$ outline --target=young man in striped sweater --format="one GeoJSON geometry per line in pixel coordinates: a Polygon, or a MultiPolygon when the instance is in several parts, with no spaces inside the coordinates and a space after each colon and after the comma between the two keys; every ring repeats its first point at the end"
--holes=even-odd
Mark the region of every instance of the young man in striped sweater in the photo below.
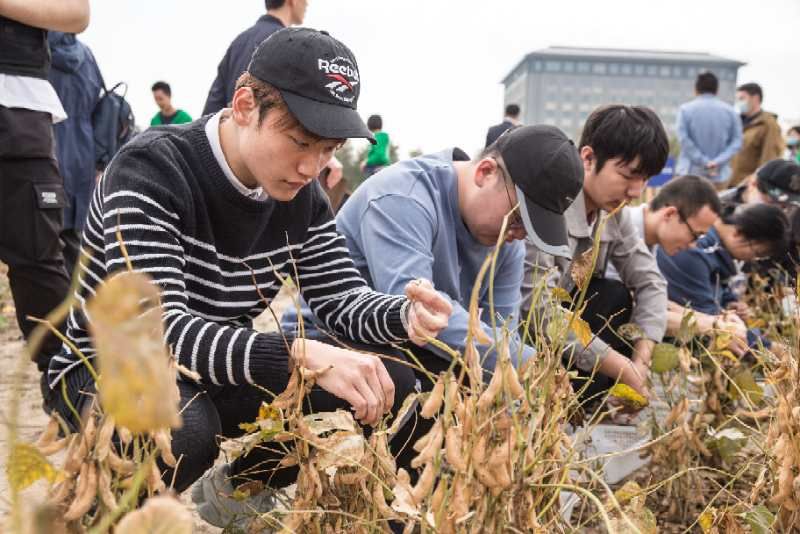
{"type": "MultiPolygon", "coordinates": [[[[426,284],[409,284],[407,297],[377,293],[369,289],[350,260],[344,239],[338,233],[325,195],[315,178],[347,137],[372,138],[356,111],[360,79],[355,59],[347,47],[325,33],[299,27],[278,31],[260,45],[237,85],[231,108],[189,124],[149,130],[124,147],[113,160],[93,196],[83,240],[84,265],[77,301],[68,318],[68,337],[90,358],[94,357],[84,306],[107,275],[125,269],[125,259],[115,233],[119,231],[134,269],[149,274],[161,290],[166,341],[179,362],[201,376],[200,384],[179,381],[184,425],[172,433],[174,456],[183,456],[174,479],[177,491],[184,490],[211,466],[218,456],[217,435],[240,435],[239,423],[255,420],[261,400],[271,400],[254,384],[277,394],[285,388],[293,360],[311,369],[332,368],[320,377],[309,401],[315,411],[353,408],[357,419],[370,425],[398,406],[414,386],[414,375],[406,365],[313,340],[304,340],[304,351],[292,332],[259,333],[251,329],[252,320],[266,308],[260,295],[272,300],[281,285],[277,275],[294,278],[307,302],[332,331],[349,340],[370,346],[370,351],[388,353],[391,349],[373,345],[409,340],[420,345],[446,327],[451,306],[426,284]]],[[[87,405],[94,384],[78,357],[66,348],[50,362],[46,404],[75,426],[61,394],[62,385],[78,411],[87,405]]],[[[268,453],[256,451],[221,470],[220,484],[232,492],[231,477],[238,483],[247,472],[258,470],[256,477],[275,486],[293,482],[296,470],[273,470],[268,453]]],[[[201,514],[224,527],[231,517],[201,510],[201,514]]],[[[217,501],[219,486],[204,495],[202,483],[195,499],[217,501]]],[[[168,482],[174,476],[168,469],[163,476],[168,482]]]]}

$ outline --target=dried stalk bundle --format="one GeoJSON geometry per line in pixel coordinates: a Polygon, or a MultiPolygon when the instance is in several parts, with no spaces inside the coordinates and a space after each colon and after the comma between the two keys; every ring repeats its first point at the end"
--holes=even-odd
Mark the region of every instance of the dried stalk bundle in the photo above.
{"type": "Polygon", "coordinates": [[[101,380],[97,387],[104,411],[114,417],[118,424],[135,433],[149,432],[164,428],[173,428],[181,425],[178,411],[179,395],[176,384],[177,372],[165,343],[158,289],[145,274],[134,272],[124,272],[110,276],[98,290],[96,295],[87,305],[90,329],[97,352],[101,380]]]}

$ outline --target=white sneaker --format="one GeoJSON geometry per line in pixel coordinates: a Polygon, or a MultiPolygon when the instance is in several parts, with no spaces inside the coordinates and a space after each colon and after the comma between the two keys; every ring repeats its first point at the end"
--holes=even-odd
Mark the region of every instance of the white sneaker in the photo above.
{"type": "MultiPolygon", "coordinates": [[[[255,495],[240,499],[233,498],[234,489],[230,480],[230,464],[223,464],[211,468],[198,480],[194,483],[191,489],[191,496],[199,516],[208,523],[219,528],[233,528],[244,529],[257,515],[271,511],[276,503],[272,489],[268,488],[255,495]]],[[[272,532],[272,530],[263,530],[263,532],[272,532]]]]}

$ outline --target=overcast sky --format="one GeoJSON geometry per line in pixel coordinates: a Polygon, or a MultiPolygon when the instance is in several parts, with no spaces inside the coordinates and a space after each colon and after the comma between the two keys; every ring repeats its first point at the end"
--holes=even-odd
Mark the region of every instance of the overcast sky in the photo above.
{"type": "MultiPolygon", "coordinates": [[[[429,152],[456,144],[471,153],[482,146],[487,126],[500,121],[502,114],[502,79],[527,52],[552,45],[702,51],[748,62],[739,72],[739,83],[758,81],[765,91],[764,107],[779,114],[782,119],[800,120],[800,48],[795,43],[800,20],[800,0],[674,0],[657,2],[637,0],[311,0],[304,25],[328,31],[352,48],[361,69],[362,89],[359,110],[364,117],[376,112],[383,115],[385,128],[404,153],[417,147],[429,152]]],[[[151,83],[162,78],[172,85],[174,104],[196,117],[201,111],[219,62],[232,39],[265,12],[262,0],[91,0],[92,20],[82,39],[92,48],[108,85],[124,80],[131,86],[128,95],[139,125],[146,125],[157,110],[150,94],[151,83]]]]}

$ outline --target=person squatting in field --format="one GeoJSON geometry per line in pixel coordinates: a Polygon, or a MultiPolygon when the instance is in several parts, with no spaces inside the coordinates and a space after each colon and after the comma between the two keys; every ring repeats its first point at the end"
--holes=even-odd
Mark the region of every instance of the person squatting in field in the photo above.
{"type": "MultiPolygon", "coordinates": [[[[90,359],[94,357],[84,305],[107,276],[126,269],[126,260],[115,233],[119,230],[134,270],[150,275],[162,294],[165,340],[180,363],[201,376],[201,382],[179,381],[184,426],[171,432],[174,456],[183,456],[176,473],[163,468],[163,477],[182,492],[212,466],[218,455],[218,436],[240,436],[239,423],[255,421],[261,402],[272,400],[261,388],[277,394],[285,389],[293,365],[329,370],[321,375],[305,406],[320,412],[354,408],[356,418],[365,424],[375,424],[412,392],[416,381],[402,354],[387,345],[410,340],[420,345],[446,327],[452,305],[425,283],[409,283],[406,296],[381,294],[369,288],[353,264],[316,177],[346,138],[372,138],[356,111],[360,88],[356,59],[346,46],[324,32],[301,28],[279,30],[261,44],[238,82],[231,107],[188,124],[149,129],[123,148],[111,162],[93,197],[82,243],[85,262],[76,302],[68,317],[67,337],[90,359]],[[295,336],[292,331],[258,333],[251,324],[281,288],[279,276],[293,278],[306,301],[332,332],[372,354],[295,336]],[[337,77],[337,87],[319,65],[324,60],[346,66],[353,75],[337,77]],[[381,359],[373,353],[390,354],[394,359],[381,359]]],[[[260,449],[209,472],[193,493],[200,515],[219,527],[230,523],[237,510],[247,510],[253,503],[225,500],[237,484],[253,478],[280,487],[296,480],[297,468],[274,469],[283,454],[260,449]]],[[[50,362],[48,406],[75,427],[77,423],[60,394],[64,383],[69,400],[79,411],[88,405],[95,385],[81,360],[66,347],[50,362]]],[[[401,444],[409,437],[396,435],[401,444]]]]}

